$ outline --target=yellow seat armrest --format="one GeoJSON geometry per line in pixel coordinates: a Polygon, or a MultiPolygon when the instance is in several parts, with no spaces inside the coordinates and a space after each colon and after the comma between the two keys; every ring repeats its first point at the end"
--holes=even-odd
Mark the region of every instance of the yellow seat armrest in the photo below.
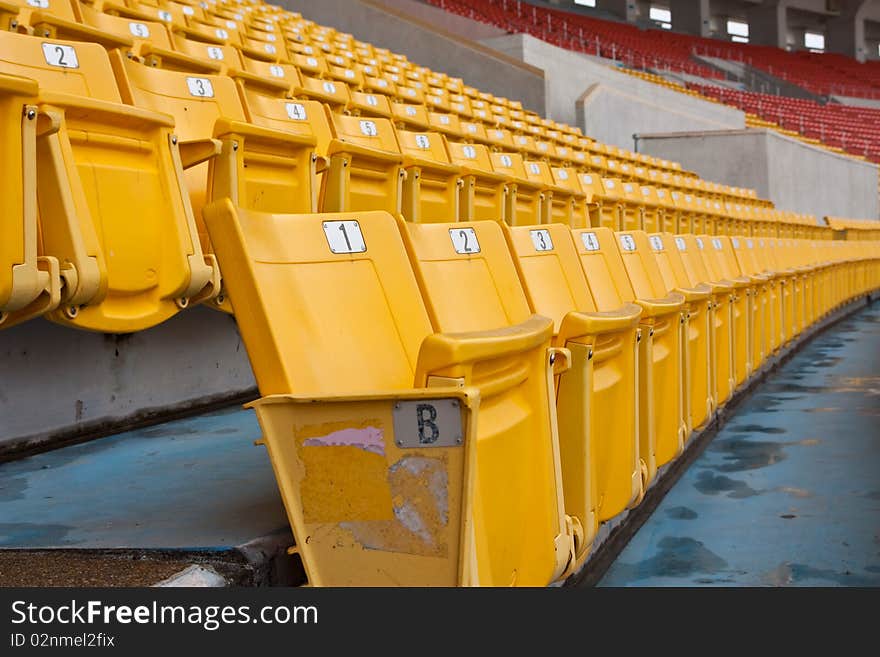
{"type": "Polygon", "coordinates": [[[628,303],[613,311],[601,312],[570,312],[563,319],[560,326],[557,343],[564,344],[569,340],[582,337],[615,333],[637,327],[642,314],[642,308],[636,304],[628,303]]]}
{"type": "Polygon", "coordinates": [[[281,142],[287,144],[300,146],[304,145],[315,146],[317,142],[313,135],[302,135],[275,129],[263,127],[244,122],[222,118],[216,121],[214,128],[214,137],[221,140],[237,134],[245,139],[263,142],[281,142]]]}
{"type": "Polygon", "coordinates": [[[120,48],[131,50],[134,42],[132,38],[109,33],[102,30],[74,22],[61,19],[47,12],[37,11],[31,15],[30,22],[33,27],[35,35],[41,37],[49,37],[55,35],[55,38],[70,40],[71,35],[78,41],[84,41],[97,43],[107,49],[120,48]]]}
{"type": "Polygon", "coordinates": [[[643,309],[643,318],[660,317],[681,311],[685,302],[684,296],[681,293],[673,292],[661,299],[638,299],[637,302],[643,309]]]}
{"type": "Polygon", "coordinates": [[[13,94],[29,96],[36,96],[39,90],[39,84],[34,80],[28,78],[5,74],[0,73],[0,93],[13,94]]]}
{"type": "Polygon", "coordinates": [[[351,393],[343,392],[318,396],[306,394],[277,394],[269,395],[245,404],[245,408],[253,408],[266,405],[292,402],[302,404],[327,403],[346,403],[368,401],[395,400],[432,399],[450,398],[459,399],[465,407],[472,407],[479,398],[478,388],[468,387],[437,386],[439,387],[392,390],[381,390],[351,393]]]}
{"type": "Polygon", "coordinates": [[[223,69],[219,62],[203,60],[187,54],[154,46],[148,43],[142,43],[138,53],[141,58],[148,61],[152,57],[165,68],[178,68],[195,73],[208,74],[218,74],[223,69]]]}
{"type": "Polygon", "coordinates": [[[222,143],[216,139],[203,138],[205,139],[182,140],[178,144],[182,165],[184,169],[200,164],[217,156],[221,153],[222,147],[222,143]]]}

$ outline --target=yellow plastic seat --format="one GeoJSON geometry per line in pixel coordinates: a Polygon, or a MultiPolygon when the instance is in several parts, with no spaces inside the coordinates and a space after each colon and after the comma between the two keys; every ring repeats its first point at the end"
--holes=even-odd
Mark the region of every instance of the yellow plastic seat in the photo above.
{"type": "Polygon", "coordinates": [[[0,73],[0,141],[3,145],[2,158],[4,175],[0,179],[0,194],[3,222],[0,231],[0,328],[6,328],[45,313],[56,308],[60,302],[61,284],[59,265],[56,257],[39,255],[38,244],[37,191],[37,136],[38,86],[35,81],[0,73]]]}
{"type": "Polygon", "coordinates": [[[659,467],[669,462],[681,453],[688,435],[684,404],[683,359],[683,335],[688,330],[684,294],[670,290],[665,284],[647,236],[642,230],[620,232],[616,234],[619,251],[635,296],[635,302],[643,307],[642,323],[647,329],[640,344],[640,369],[651,370],[651,379],[641,381],[640,396],[646,398],[640,406],[640,452],[648,467],[648,481],[653,479],[659,467]]]}
{"type": "Polygon", "coordinates": [[[460,217],[460,191],[463,186],[460,167],[451,163],[443,134],[398,130],[397,135],[403,155],[403,167],[406,172],[402,194],[402,215],[406,220],[418,223],[425,222],[445,222],[458,221],[460,217]]]}
{"type": "Polygon", "coordinates": [[[60,308],[48,316],[58,322],[102,332],[125,333],[155,326],[188,305],[216,294],[220,285],[218,269],[202,253],[191,209],[183,186],[179,151],[170,116],[123,105],[105,50],[95,44],[57,41],[0,32],[0,72],[31,76],[40,83],[40,124],[37,160],[42,249],[45,255],[58,258],[64,283],[60,308]],[[130,203],[135,192],[139,203],[130,203]]]}
{"type": "Polygon", "coordinates": [[[615,230],[620,230],[622,223],[622,182],[615,178],[601,178],[598,185],[594,182],[596,191],[592,199],[598,206],[598,212],[599,226],[615,230]]]}
{"type": "Polygon", "coordinates": [[[475,384],[482,385],[479,406],[481,418],[476,444],[474,536],[477,547],[477,568],[481,583],[543,585],[560,578],[572,562],[576,537],[583,531],[565,514],[553,385],[553,356],[560,359],[555,368],[560,371],[569,353],[551,346],[553,322],[531,311],[498,221],[482,221],[447,224],[415,224],[401,222],[407,246],[435,330],[451,335],[496,334],[509,351],[495,354],[494,361],[468,368],[452,367],[434,371],[447,384],[466,384],[469,370],[475,384]]]}
{"type": "Polygon", "coordinates": [[[732,393],[748,376],[750,364],[750,341],[749,330],[750,318],[749,313],[750,299],[747,295],[752,284],[748,279],[732,274],[724,252],[723,237],[715,237],[703,235],[695,237],[706,268],[713,282],[719,282],[731,287],[731,292],[729,296],[732,344],[732,356],[730,374],[730,392],[732,393]]]}
{"type": "Polygon", "coordinates": [[[349,110],[354,114],[365,117],[373,117],[391,119],[393,115],[388,97],[382,94],[369,91],[351,91],[349,105],[349,110]]]}
{"type": "Polygon", "coordinates": [[[644,201],[639,185],[631,181],[623,181],[620,185],[621,225],[621,230],[644,230],[644,201]]]}
{"type": "Polygon", "coordinates": [[[548,200],[545,194],[545,183],[540,177],[536,180],[529,178],[523,158],[519,152],[494,152],[490,154],[493,169],[496,173],[504,175],[508,180],[507,207],[504,214],[505,220],[509,225],[534,225],[546,222],[549,206],[548,200]]]}
{"type": "Polygon", "coordinates": [[[461,168],[463,182],[460,204],[460,218],[464,221],[478,221],[483,220],[506,221],[511,207],[509,199],[512,192],[510,178],[494,171],[491,155],[486,145],[480,144],[470,144],[447,141],[451,161],[461,168]]]}
{"type": "Polygon", "coordinates": [[[755,259],[755,239],[750,237],[729,237],[730,245],[742,276],[747,277],[754,285],[752,304],[753,318],[751,348],[751,361],[755,371],[761,366],[771,349],[770,338],[773,328],[774,317],[770,307],[776,293],[773,289],[773,275],[762,272],[755,259]]]}
{"type": "Polygon", "coordinates": [[[647,236],[667,291],[674,291],[684,295],[686,322],[682,324],[682,401],[687,435],[704,425],[712,419],[716,407],[714,377],[715,349],[713,328],[714,324],[711,288],[703,282],[692,286],[672,233],[654,233],[647,236]]]}
{"type": "Polygon", "coordinates": [[[590,219],[587,204],[592,202],[592,190],[583,188],[580,179],[581,174],[574,168],[564,167],[551,167],[552,178],[557,188],[566,191],[557,198],[557,191],[553,192],[551,215],[551,222],[559,222],[566,223],[573,228],[582,228],[590,226],[590,219]]]}
{"type": "Polygon", "coordinates": [[[403,159],[394,127],[390,120],[378,118],[365,119],[358,117],[329,113],[333,136],[327,150],[329,165],[322,178],[321,205],[323,212],[338,212],[384,210],[396,216],[401,214],[403,180],[406,175],[402,165],[403,159]]]}
{"type": "Polygon", "coordinates": [[[350,91],[347,85],[343,82],[335,80],[320,79],[302,74],[300,84],[293,86],[293,95],[297,98],[316,100],[326,104],[334,113],[341,113],[348,107],[351,101],[350,91]]]}
{"type": "Polygon", "coordinates": [[[395,101],[390,102],[393,119],[396,125],[405,129],[422,132],[431,130],[427,109],[422,105],[395,101]]]}
{"type": "Polygon", "coordinates": [[[557,377],[557,408],[561,462],[566,513],[578,519],[584,530],[583,540],[577,546],[576,567],[583,563],[595,538],[600,518],[610,518],[614,509],[599,502],[613,498],[613,489],[622,488],[625,496],[632,493],[633,473],[640,478],[633,456],[638,448],[638,376],[637,335],[641,308],[627,302],[613,310],[599,312],[580,263],[570,229],[564,225],[553,223],[539,227],[516,227],[508,229],[508,240],[518,263],[522,281],[533,311],[554,320],[555,346],[567,348],[571,354],[571,368],[557,377]],[[630,448],[618,449],[628,443],[630,448]]]}
{"type": "Polygon", "coordinates": [[[722,406],[730,397],[734,389],[733,373],[734,349],[734,329],[731,298],[734,290],[732,283],[714,278],[707,267],[702,254],[706,246],[703,240],[691,234],[679,234],[672,238],[678,250],[689,287],[694,288],[701,284],[708,285],[712,293],[711,300],[712,322],[711,330],[712,352],[715,358],[711,368],[713,381],[711,390],[715,401],[716,408],[722,406]]]}

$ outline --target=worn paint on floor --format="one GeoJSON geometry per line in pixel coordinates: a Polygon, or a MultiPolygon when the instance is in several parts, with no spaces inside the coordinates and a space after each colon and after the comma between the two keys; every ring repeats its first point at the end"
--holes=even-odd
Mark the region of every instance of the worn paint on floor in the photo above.
{"type": "Polygon", "coordinates": [[[252,442],[262,434],[253,412],[236,407],[128,432],[10,462],[0,464],[0,548],[39,547],[100,548],[223,548],[238,545],[289,526],[266,451],[252,442]]]}
{"type": "Polygon", "coordinates": [[[599,586],[880,586],[880,305],[876,303],[817,337],[746,399],[707,448],[670,491],[602,579],[599,586]]]}

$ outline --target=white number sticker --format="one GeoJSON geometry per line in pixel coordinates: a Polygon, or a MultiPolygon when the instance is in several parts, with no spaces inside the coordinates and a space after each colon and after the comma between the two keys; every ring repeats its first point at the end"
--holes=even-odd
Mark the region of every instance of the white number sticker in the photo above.
{"type": "Polygon", "coordinates": [[[225,24],[228,29],[233,30],[237,29],[237,24],[233,21],[226,21],[225,24]]]}
{"type": "MultiPolygon", "coordinates": [[[[306,46],[303,48],[303,52],[308,55],[312,55],[314,53],[314,49],[310,46],[306,46]]],[[[315,60],[310,60],[309,64],[313,66],[316,64],[316,60],[314,65],[310,62],[315,60]]]]}
{"type": "Polygon", "coordinates": [[[474,124],[470,124],[466,126],[467,131],[471,133],[476,133],[477,131],[477,126],[474,124]]]}
{"type": "Polygon", "coordinates": [[[581,178],[583,183],[591,186],[593,183],[593,179],[591,175],[583,174],[581,178]]]}
{"type": "Polygon", "coordinates": [[[378,105],[378,100],[374,95],[370,94],[369,94],[365,96],[365,100],[367,104],[374,107],[378,105]]]}
{"type": "Polygon", "coordinates": [[[544,152],[548,151],[548,144],[545,142],[538,142],[537,145],[538,149],[544,152]]]}
{"type": "Polygon", "coordinates": [[[630,193],[634,192],[633,191],[633,188],[631,184],[625,184],[624,186],[625,192],[630,193]]]}
{"type": "Polygon", "coordinates": [[[605,180],[604,182],[604,186],[608,189],[614,189],[615,185],[614,181],[610,180],[605,180]]]}
{"type": "Polygon", "coordinates": [[[564,169],[555,169],[554,172],[555,174],[559,179],[564,181],[569,179],[569,175],[567,171],[564,169]]]}
{"type": "Polygon", "coordinates": [[[474,228],[468,228],[458,229],[449,229],[449,231],[454,250],[459,254],[465,254],[480,253],[480,248],[474,228]]]}
{"type": "Polygon", "coordinates": [[[752,239],[747,239],[746,242],[747,248],[752,249],[754,248],[754,244],[752,239]]]}
{"type": "Polygon", "coordinates": [[[322,86],[325,92],[331,94],[336,94],[337,89],[334,83],[329,81],[325,81],[322,86]]]}
{"type": "Polygon", "coordinates": [[[504,167],[508,168],[512,167],[512,160],[509,155],[505,154],[501,154],[499,158],[501,163],[504,167]]]}
{"type": "Polygon", "coordinates": [[[686,243],[684,239],[680,237],[675,237],[675,242],[677,247],[679,251],[686,251],[686,243]]]}
{"type": "Polygon", "coordinates": [[[273,77],[284,78],[285,74],[284,69],[280,66],[276,65],[272,65],[269,67],[270,73],[273,77]]]}
{"type": "Polygon", "coordinates": [[[359,125],[360,129],[363,135],[368,136],[376,136],[378,132],[376,123],[374,121],[364,120],[360,120],[359,125]]]}
{"type": "Polygon", "coordinates": [[[530,234],[535,250],[539,252],[548,251],[552,251],[554,248],[549,230],[545,229],[531,230],[530,234]]]}
{"type": "Polygon", "coordinates": [[[563,157],[567,156],[569,150],[565,147],[560,147],[558,148],[557,149],[557,153],[558,155],[563,157]]]}
{"type": "Polygon", "coordinates": [[[664,251],[662,238],[658,235],[653,235],[649,237],[652,248],[656,251],[664,251]]]}
{"type": "Polygon", "coordinates": [[[184,6],[183,8],[182,6],[182,13],[185,15],[190,16],[194,15],[194,10],[192,7],[188,6],[184,6]]]}
{"type": "Polygon", "coordinates": [[[662,199],[665,198],[666,194],[665,190],[661,189],[657,190],[657,196],[662,199]]]}
{"type": "Polygon", "coordinates": [[[417,112],[416,107],[409,105],[408,104],[405,110],[405,111],[408,116],[416,116],[417,112]]]}
{"type": "Polygon", "coordinates": [[[738,249],[740,248],[740,242],[738,238],[734,237],[730,239],[732,240],[731,241],[733,248],[738,249]]]}
{"type": "Polygon", "coordinates": [[[598,240],[594,232],[585,232],[581,234],[582,241],[586,251],[598,251],[600,247],[598,240]]]}
{"type": "Polygon", "coordinates": [[[173,17],[171,13],[164,10],[158,10],[158,16],[162,21],[169,22],[173,22],[173,17]]]}
{"type": "Polygon", "coordinates": [[[717,238],[713,238],[711,241],[714,248],[719,251],[723,249],[723,246],[721,240],[717,238]]]}
{"type": "Polygon", "coordinates": [[[224,54],[222,49],[217,47],[211,46],[207,46],[207,53],[210,59],[217,60],[224,60],[224,54]]]}
{"type": "Polygon", "coordinates": [[[358,221],[354,220],[345,220],[343,221],[329,221],[323,222],[323,228],[331,253],[338,254],[361,253],[366,252],[367,248],[358,221]]]}
{"type": "Polygon", "coordinates": [[[150,31],[147,25],[137,22],[130,22],[129,25],[129,29],[131,34],[136,37],[143,38],[148,38],[150,35],[150,31]]]}
{"type": "Polygon", "coordinates": [[[430,140],[428,136],[424,134],[419,134],[415,136],[415,141],[417,146],[423,149],[430,149],[430,140]]]}
{"type": "Polygon", "coordinates": [[[47,64],[58,67],[69,68],[79,68],[78,61],[74,48],[70,46],[48,43],[43,43],[42,47],[47,64]]]}
{"type": "Polygon", "coordinates": [[[354,78],[355,76],[355,72],[350,69],[346,69],[344,73],[344,77],[350,79],[354,78]]]}
{"type": "Polygon", "coordinates": [[[623,234],[619,236],[619,241],[621,245],[622,250],[628,252],[632,252],[636,250],[636,244],[632,236],[628,234],[623,234]]]}
{"type": "Polygon", "coordinates": [[[214,97],[214,91],[211,81],[205,78],[187,77],[187,85],[192,96],[203,97],[214,97]]]}
{"type": "Polygon", "coordinates": [[[384,79],[380,79],[376,81],[377,86],[384,88],[388,86],[388,82],[384,79]]]}
{"type": "Polygon", "coordinates": [[[466,145],[462,147],[462,152],[465,158],[470,159],[476,159],[476,151],[474,147],[470,145],[466,145]]]}
{"type": "Polygon", "coordinates": [[[316,58],[314,57],[307,57],[306,62],[309,67],[313,67],[313,68],[318,66],[318,62],[316,58]]]}
{"type": "Polygon", "coordinates": [[[229,38],[229,35],[227,31],[223,29],[219,28],[215,30],[215,34],[217,38],[225,40],[229,38]]]}
{"type": "Polygon", "coordinates": [[[307,113],[305,108],[302,104],[289,102],[286,105],[286,110],[289,118],[293,120],[302,121],[307,119],[307,113]]]}
{"type": "Polygon", "coordinates": [[[49,0],[27,0],[27,4],[32,7],[45,9],[49,8],[49,0]]]}
{"type": "Polygon", "coordinates": [[[696,238],[695,239],[696,243],[699,249],[704,249],[704,244],[702,239],[698,237],[696,238]]]}
{"type": "Polygon", "coordinates": [[[264,47],[265,51],[269,54],[274,54],[277,52],[276,48],[273,44],[269,43],[266,43],[264,47]]]}
{"type": "Polygon", "coordinates": [[[533,175],[540,175],[540,168],[539,164],[532,162],[533,163],[529,163],[529,169],[533,175]]]}

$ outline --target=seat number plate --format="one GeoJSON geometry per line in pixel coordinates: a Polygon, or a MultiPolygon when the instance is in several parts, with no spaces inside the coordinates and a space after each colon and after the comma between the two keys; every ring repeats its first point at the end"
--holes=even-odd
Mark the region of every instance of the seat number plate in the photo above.
{"type": "Polygon", "coordinates": [[[58,67],[69,68],[79,68],[77,56],[74,48],[70,46],[48,43],[43,43],[42,47],[47,64],[58,67]]]}
{"type": "Polygon", "coordinates": [[[531,230],[530,234],[535,250],[539,252],[550,251],[554,248],[549,230],[545,229],[539,229],[537,230],[531,230]]]}
{"type": "Polygon", "coordinates": [[[472,228],[456,228],[448,230],[449,232],[454,249],[458,254],[472,254],[480,252],[480,247],[475,230],[472,228]]]}
{"type": "Polygon", "coordinates": [[[395,443],[400,448],[410,449],[414,448],[455,447],[463,444],[463,432],[460,405],[458,399],[426,399],[424,400],[401,401],[394,404],[392,415],[395,443]]]}
{"type": "Polygon", "coordinates": [[[323,228],[331,252],[335,254],[360,253],[366,252],[367,248],[358,221],[354,220],[344,220],[342,221],[329,221],[323,222],[323,228]]]}

